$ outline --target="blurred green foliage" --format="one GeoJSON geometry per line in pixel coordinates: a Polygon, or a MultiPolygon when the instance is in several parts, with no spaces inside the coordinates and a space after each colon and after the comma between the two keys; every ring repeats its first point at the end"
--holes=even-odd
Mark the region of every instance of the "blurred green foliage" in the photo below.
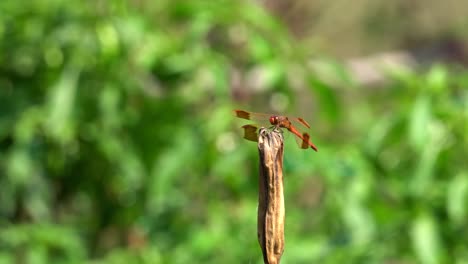
{"type": "Polygon", "coordinates": [[[313,138],[320,152],[298,150],[288,139],[285,158],[286,244],[283,263],[468,263],[468,231],[465,223],[468,205],[468,172],[465,160],[468,152],[468,71],[437,64],[423,73],[392,73],[392,83],[385,88],[368,92],[353,84],[339,65],[333,65],[334,75],[348,85],[333,88],[310,70],[302,53],[304,49],[273,16],[251,1],[88,1],[32,0],[27,5],[13,1],[0,1],[0,263],[262,263],[256,233],[257,161],[255,144],[245,143],[237,133],[240,123],[233,120],[231,110],[241,105],[259,111],[284,103],[284,109],[297,110],[313,124],[313,138]],[[254,84],[251,90],[242,88],[246,83],[254,84]]]}

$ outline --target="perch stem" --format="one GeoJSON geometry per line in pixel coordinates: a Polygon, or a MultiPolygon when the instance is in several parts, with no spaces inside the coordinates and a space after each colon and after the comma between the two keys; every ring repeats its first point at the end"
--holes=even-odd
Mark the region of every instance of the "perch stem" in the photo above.
{"type": "Polygon", "coordinates": [[[259,132],[258,145],[260,159],[259,160],[259,194],[258,219],[258,240],[263,253],[264,264],[279,264],[284,250],[284,227],[285,215],[283,185],[283,135],[280,131],[261,128],[259,132]]]}

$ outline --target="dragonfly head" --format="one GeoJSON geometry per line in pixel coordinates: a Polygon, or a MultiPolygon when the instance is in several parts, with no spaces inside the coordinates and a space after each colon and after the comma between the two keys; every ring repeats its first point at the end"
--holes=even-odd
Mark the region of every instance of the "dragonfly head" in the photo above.
{"type": "Polygon", "coordinates": [[[276,116],[272,116],[269,118],[269,122],[273,125],[277,125],[278,121],[278,117],[276,116]]]}

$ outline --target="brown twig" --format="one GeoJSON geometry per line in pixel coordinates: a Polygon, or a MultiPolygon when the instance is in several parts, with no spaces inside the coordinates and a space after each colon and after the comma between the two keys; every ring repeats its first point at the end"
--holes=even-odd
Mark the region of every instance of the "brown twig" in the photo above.
{"type": "Polygon", "coordinates": [[[283,176],[282,172],[283,164],[283,136],[281,132],[275,130],[271,131],[263,128],[259,130],[258,146],[260,158],[259,179],[259,195],[258,218],[258,238],[263,254],[264,263],[269,264],[279,264],[284,250],[284,224],[285,214],[283,188],[283,176]]]}

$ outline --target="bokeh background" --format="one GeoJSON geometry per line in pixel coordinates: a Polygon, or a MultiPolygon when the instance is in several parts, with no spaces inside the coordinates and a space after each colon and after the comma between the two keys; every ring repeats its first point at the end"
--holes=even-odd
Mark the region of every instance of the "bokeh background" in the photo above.
{"type": "Polygon", "coordinates": [[[0,263],[263,263],[256,233],[257,181],[258,160],[256,144],[242,139],[240,126],[246,123],[233,117],[232,109],[282,113],[305,118],[313,125],[310,133],[320,152],[299,150],[291,136],[286,138],[285,159],[286,245],[282,263],[369,263],[408,264],[468,263],[468,69],[468,2],[452,0],[336,1],[300,0],[293,1],[179,0],[84,1],[41,0],[21,1],[0,0],[0,263]]]}

